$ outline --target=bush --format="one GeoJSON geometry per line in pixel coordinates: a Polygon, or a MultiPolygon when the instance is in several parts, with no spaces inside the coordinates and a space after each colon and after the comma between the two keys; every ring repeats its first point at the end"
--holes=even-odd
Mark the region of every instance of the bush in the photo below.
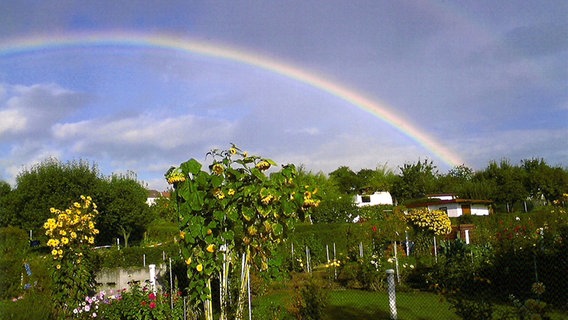
{"type": "Polygon", "coordinates": [[[177,223],[173,223],[159,220],[156,220],[149,225],[145,234],[145,243],[161,243],[170,242],[174,240],[174,238],[179,238],[179,234],[180,232],[177,223]]]}
{"type": "Polygon", "coordinates": [[[0,276],[0,299],[5,299],[19,296],[22,292],[23,287],[21,285],[21,275],[24,271],[25,273],[24,264],[28,251],[29,245],[27,233],[25,231],[15,227],[8,227],[4,228],[0,228],[0,271],[1,269],[0,276]]]}
{"type": "Polygon", "coordinates": [[[294,298],[292,309],[292,313],[296,315],[297,318],[305,320],[318,320],[323,319],[324,311],[327,305],[328,305],[329,297],[328,291],[324,289],[324,282],[320,279],[310,275],[301,274],[296,280],[294,287],[295,287],[296,296],[294,298]]]}

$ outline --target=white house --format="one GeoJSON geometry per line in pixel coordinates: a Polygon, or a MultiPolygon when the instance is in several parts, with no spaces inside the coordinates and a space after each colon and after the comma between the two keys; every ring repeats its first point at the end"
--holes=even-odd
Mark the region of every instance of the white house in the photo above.
{"type": "Polygon", "coordinates": [[[162,192],[160,192],[156,190],[147,190],[148,192],[148,194],[146,202],[147,205],[150,206],[154,205],[159,197],[169,197],[170,195],[170,193],[166,191],[162,192]]]}
{"type": "Polygon", "coordinates": [[[447,213],[449,217],[458,217],[462,215],[489,215],[490,211],[490,205],[493,201],[487,200],[461,199],[451,194],[436,194],[434,195],[428,195],[428,199],[410,204],[407,205],[407,208],[421,208],[426,207],[430,210],[441,210],[447,213]]]}
{"type": "Polygon", "coordinates": [[[356,195],[354,200],[356,205],[359,207],[367,206],[382,205],[393,205],[393,201],[392,197],[390,193],[386,191],[382,191],[380,192],[376,192],[370,195],[356,195]]]}

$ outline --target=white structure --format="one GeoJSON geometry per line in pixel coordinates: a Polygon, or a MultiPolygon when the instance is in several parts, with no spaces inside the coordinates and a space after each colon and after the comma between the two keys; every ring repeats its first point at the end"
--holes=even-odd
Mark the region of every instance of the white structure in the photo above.
{"type": "Polygon", "coordinates": [[[165,192],[161,192],[154,190],[147,190],[148,192],[146,203],[149,206],[151,206],[155,204],[157,199],[160,197],[169,197],[170,195],[170,193],[166,191],[165,192]]]}
{"type": "Polygon", "coordinates": [[[365,206],[386,205],[393,205],[393,201],[392,197],[390,193],[385,191],[377,192],[370,195],[355,195],[355,202],[356,206],[361,207],[365,206]]]}
{"type": "Polygon", "coordinates": [[[430,210],[441,210],[447,213],[449,217],[458,217],[462,215],[489,215],[490,212],[489,207],[492,201],[486,200],[460,199],[451,194],[440,194],[436,195],[429,195],[427,200],[407,205],[407,208],[421,208],[426,207],[430,210]]]}

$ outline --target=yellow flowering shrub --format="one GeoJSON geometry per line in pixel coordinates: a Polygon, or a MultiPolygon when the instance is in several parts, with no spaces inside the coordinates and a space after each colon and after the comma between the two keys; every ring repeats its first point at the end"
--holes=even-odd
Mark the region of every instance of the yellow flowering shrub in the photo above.
{"type": "Polygon", "coordinates": [[[98,214],[95,204],[90,197],[81,196],[79,202],[74,202],[69,208],[62,210],[54,208],[49,209],[52,215],[44,224],[45,233],[49,238],[47,244],[51,249],[51,253],[54,263],[52,274],[54,289],[53,299],[61,312],[65,313],[77,306],[94,288],[95,283],[94,274],[88,259],[91,247],[95,244],[95,237],[99,232],[95,224],[95,218],[98,214]]]}
{"type": "Polygon", "coordinates": [[[445,212],[440,210],[429,210],[426,208],[422,208],[420,209],[416,209],[410,210],[405,216],[405,221],[415,228],[425,231],[430,231],[436,235],[448,235],[451,231],[451,222],[449,218],[445,212]]]}

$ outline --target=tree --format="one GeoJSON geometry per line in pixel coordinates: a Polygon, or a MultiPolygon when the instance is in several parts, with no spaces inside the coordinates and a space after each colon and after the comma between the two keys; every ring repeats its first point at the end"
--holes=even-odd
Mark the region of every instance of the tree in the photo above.
{"type": "Polygon", "coordinates": [[[4,227],[9,225],[9,220],[11,220],[11,215],[10,211],[8,207],[8,197],[12,190],[10,184],[4,181],[0,181],[0,227],[4,227]]]}
{"type": "Polygon", "coordinates": [[[373,191],[391,191],[395,180],[396,180],[396,175],[394,171],[388,167],[386,163],[382,165],[378,165],[373,172],[368,182],[368,184],[373,191]]]}
{"type": "Polygon", "coordinates": [[[399,203],[407,200],[425,197],[428,194],[437,192],[437,180],[439,175],[436,167],[432,161],[425,160],[423,161],[418,160],[415,164],[406,164],[398,168],[400,169],[400,173],[393,185],[393,194],[399,203]]]}
{"type": "Polygon", "coordinates": [[[499,164],[493,160],[482,174],[482,177],[487,180],[492,180],[496,187],[494,190],[495,194],[493,199],[497,202],[506,205],[507,212],[511,212],[515,203],[523,201],[527,198],[528,194],[523,183],[524,177],[524,172],[519,167],[511,165],[509,161],[505,159],[502,159],[499,164]]]}
{"type": "Polygon", "coordinates": [[[547,164],[544,159],[526,159],[521,161],[521,168],[525,171],[524,180],[524,185],[526,190],[533,199],[540,199],[542,196],[548,203],[561,198],[562,194],[568,192],[568,172],[559,167],[552,167],[547,164]]]}
{"type": "Polygon", "coordinates": [[[36,165],[19,173],[16,179],[16,188],[3,197],[3,216],[2,221],[3,225],[12,225],[27,230],[39,231],[43,223],[50,216],[50,207],[64,207],[69,203],[83,195],[89,195],[95,198],[101,193],[100,184],[101,178],[97,167],[82,160],[63,163],[54,158],[49,158],[36,165]]]}
{"type": "Polygon", "coordinates": [[[348,166],[342,166],[337,169],[329,174],[331,181],[336,185],[338,189],[342,194],[351,195],[355,195],[363,186],[362,182],[361,177],[354,173],[348,166]]]}
{"type": "Polygon", "coordinates": [[[100,240],[103,243],[110,243],[118,234],[124,239],[124,245],[128,246],[131,236],[135,239],[141,239],[147,226],[154,218],[149,207],[146,203],[147,197],[147,190],[131,175],[114,175],[109,179],[107,179],[104,187],[105,191],[101,199],[99,207],[100,214],[98,224],[101,231],[100,240]]]}

